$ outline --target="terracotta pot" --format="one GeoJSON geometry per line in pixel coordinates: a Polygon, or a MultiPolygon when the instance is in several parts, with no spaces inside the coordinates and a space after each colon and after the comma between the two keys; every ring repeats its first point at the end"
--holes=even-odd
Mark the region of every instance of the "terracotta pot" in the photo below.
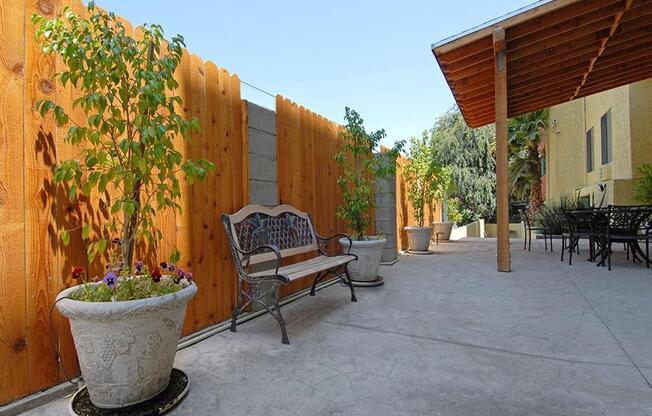
{"type": "Polygon", "coordinates": [[[57,297],[57,309],[69,319],[82,374],[93,404],[101,408],[120,408],[148,400],[163,391],[168,385],[183,323],[187,304],[196,294],[197,287],[194,283],[178,292],[162,296],[139,300],[112,302],[89,302],[66,299],[78,286],[64,290],[57,297]]]}
{"type": "MultiPolygon", "coordinates": [[[[378,273],[381,261],[382,250],[388,240],[374,236],[372,237],[365,237],[365,240],[353,240],[350,253],[358,256],[358,260],[349,263],[348,268],[352,280],[356,281],[367,282],[378,280],[378,273]]],[[[349,249],[349,239],[340,239],[339,241],[345,254],[349,249]]]]}
{"type": "Polygon", "coordinates": [[[433,232],[433,227],[408,226],[404,228],[407,234],[408,243],[409,247],[409,251],[416,252],[427,252],[429,249],[430,242],[433,232]]]}

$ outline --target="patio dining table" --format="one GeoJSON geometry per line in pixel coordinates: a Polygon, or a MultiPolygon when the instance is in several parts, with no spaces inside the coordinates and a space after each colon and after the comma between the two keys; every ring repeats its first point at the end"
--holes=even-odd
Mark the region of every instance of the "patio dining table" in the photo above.
{"type": "Polygon", "coordinates": [[[645,262],[646,266],[650,266],[649,244],[652,237],[652,205],[624,206],[611,205],[605,208],[596,208],[580,209],[571,211],[571,216],[575,222],[575,229],[582,227],[582,232],[587,234],[591,243],[590,261],[599,258],[598,266],[604,266],[606,262],[611,271],[611,248],[613,243],[624,243],[628,253],[632,252],[632,262],[645,262]],[[645,252],[640,245],[640,241],[645,241],[645,252]],[[597,253],[593,248],[595,244],[598,249],[597,253]]]}

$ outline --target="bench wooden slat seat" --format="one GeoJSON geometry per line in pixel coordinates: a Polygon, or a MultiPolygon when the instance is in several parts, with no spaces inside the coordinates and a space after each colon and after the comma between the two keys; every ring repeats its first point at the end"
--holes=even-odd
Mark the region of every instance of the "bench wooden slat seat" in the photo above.
{"type": "Polygon", "coordinates": [[[346,264],[356,259],[354,255],[326,256],[321,255],[319,256],[302,262],[280,267],[276,273],[276,269],[270,269],[258,272],[252,273],[248,276],[255,278],[269,276],[277,273],[284,276],[293,281],[316,273],[346,264]]]}
{"type": "Polygon", "coordinates": [[[274,208],[269,208],[259,205],[248,205],[232,215],[222,215],[221,219],[224,224],[238,275],[238,300],[232,316],[231,331],[236,332],[237,316],[252,303],[261,304],[274,316],[280,325],[283,343],[289,344],[284,321],[278,302],[278,289],[281,284],[288,284],[295,280],[315,275],[310,294],[314,296],[317,283],[328,276],[333,275],[349,288],[352,302],[356,302],[355,292],[347,267],[350,262],[357,260],[357,256],[349,253],[352,243],[351,237],[343,233],[324,238],[315,231],[310,213],[300,211],[289,205],[281,205],[274,208]],[[336,239],[348,239],[348,249],[336,255],[329,254],[328,249],[329,242],[336,239]],[[287,265],[281,266],[283,259],[300,254],[315,253],[315,257],[287,265]]]}

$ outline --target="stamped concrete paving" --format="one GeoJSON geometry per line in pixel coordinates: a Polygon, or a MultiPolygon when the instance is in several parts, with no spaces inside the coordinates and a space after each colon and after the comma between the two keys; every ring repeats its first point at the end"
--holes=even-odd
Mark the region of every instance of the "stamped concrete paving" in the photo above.
{"type": "MultiPolygon", "coordinates": [[[[306,297],[283,308],[292,345],[281,345],[277,324],[267,315],[239,326],[239,333],[224,332],[178,353],[176,366],[187,372],[192,380],[189,395],[171,414],[178,415],[516,415],[652,415],[652,270],[627,263],[623,255],[617,255],[612,273],[578,258],[573,266],[560,263],[557,250],[553,255],[538,245],[530,252],[524,252],[516,241],[513,246],[513,273],[496,273],[494,240],[469,240],[437,246],[435,255],[402,257],[396,266],[381,269],[387,283],[381,288],[358,289],[358,304],[348,303],[348,289],[336,286],[321,291],[316,298],[306,297]]],[[[65,414],[66,401],[58,401],[28,413],[34,415],[65,414]]]]}

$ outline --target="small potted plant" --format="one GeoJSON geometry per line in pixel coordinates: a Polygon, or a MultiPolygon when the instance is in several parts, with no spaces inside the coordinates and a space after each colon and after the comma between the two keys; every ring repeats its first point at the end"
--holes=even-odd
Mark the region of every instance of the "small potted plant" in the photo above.
{"type": "Polygon", "coordinates": [[[147,400],[163,391],[168,384],[187,304],[197,291],[191,273],[175,266],[181,255],[176,249],[168,261],[148,267],[141,261],[133,261],[135,246],[154,248],[162,236],[154,224],[156,212],[167,209],[178,210],[181,191],[179,175],[182,171],[188,183],[202,178],[215,167],[209,161],[185,161],[174,145],[175,137],[180,136],[187,140],[200,129],[196,119],[186,120],[175,111],[182,99],[173,93],[177,85],[173,75],[182,57],[184,44],[182,37],[176,36],[164,47],[162,28],[155,25],[143,27],[141,39],[131,38],[114,15],[95,8],[92,2],[88,6],[90,18],[86,19],[77,16],[67,7],[61,17],[48,19],[34,14],[32,21],[44,53],[58,55],[65,68],[55,76],[63,86],[73,84],[77,92],[73,106],[84,112],[86,121],[78,124],[66,113],[73,110],[47,100],[38,102],[36,108],[43,118],[52,113],[58,125],[67,129],[64,140],[78,149],[77,157],[59,162],[54,173],[54,182],[66,190],[73,203],[86,203],[106,213],[100,219],[90,215],[79,218],[79,224],[67,224],[60,234],[63,245],[68,245],[72,234],[79,234],[86,242],[89,263],[107,261],[106,271],[99,281],[90,282],[83,267],[74,267],[72,277],[83,283],[60,292],[56,301],[57,308],[69,319],[82,374],[93,404],[101,408],[120,408],[147,400]]]}
{"type": "Polygon", "coordinates": [[[449,241],[454,223],[454,222],[459,220],[459,209],[457,205],[457,200],[451,197],[454,187],[452,180],[452,169],[448,166],[444,166],[439,169],[437,180],[437,193],[435,199],[441,201],[442,211],[442,222],[432,222],[433,232],[434,233],[438,234],[438,241],[449,241]],[[444,209],[447,209],[448,214],[447,217],[448,221],[444,221],[444,209]]]}
{"type": "Polygon", "coordinates": [[[433,227],[424,225],[426,213],[426,207],[431,207],[437,198],[441,198],[446,174],[445,169],[436,162],[430,141],[425,131],[420,139],[412,137],[407,155],[408,160],[403,169],[403,176],[408,185],[407,194],[417,224],[405,227],[408,240],[409,252],[416,254],[430,254],[429,246],[433,231],[433,227]]]}
{"type": "Polygon", "coordinates": [[[353,242],[350,248],[348,239],[341,239],[340,244],[345,252],[349,251],[358,256],[358,260],[349,264],[348,269],[354,284],[363,285],[372,284],[379,281],[378,272],[381,261],[382,250],[388,241],[381,236],[369,236],[364,234],[372,223],[371,212],[375,205],[374,189],[375,185],[375,178],[390,176],[395,170],[395,162],[404,142],[397,142],[395,146],[381,157],[374,157],[373,152],[377,150],[381,140],[387,135],[383,129],[370,133],[366,132],[363,119],[355,110],[345,107],[345,119],[346,123],[341,132],[342,145],[340,151],[336,156],[336,160],[344,172],[338,179],[338,184],[342,192],[343,202],[338,208],[338,216],[348,222],[353,234],[353,242]]]}

